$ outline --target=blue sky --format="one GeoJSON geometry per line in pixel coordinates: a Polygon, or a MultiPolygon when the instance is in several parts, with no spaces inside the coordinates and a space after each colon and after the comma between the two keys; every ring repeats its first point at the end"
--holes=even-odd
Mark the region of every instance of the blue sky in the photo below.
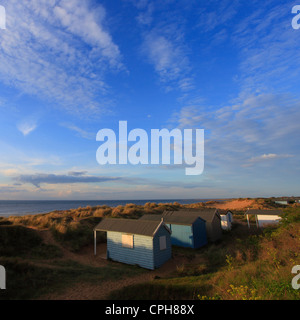
{"type": "Polygon", "coordinates": [[[247,197],[292,195],[299,196],[300,184],[300,87],[299,83],[300,63],[300,30],[293,29],[291,23],[294,16],[291,11],[298,1],[252,1],[224,0],[220,1],[172,0],[159,1],[141,0],[88,1],[72,0],[0,0],[0,4],[6,8],[6,30],[0,30],[0,199],[162,199],[247,197]],[[187,176],[182,165],[99,165],[96,160],[97,143],[96,134],[100,129],[109,128],[118,132],[118,123],[123,120],[128,120],[128,129],[142,128],[148,132],[152,129],[205,129],[205,166],[203,174],[196,176],[187,176]]]}

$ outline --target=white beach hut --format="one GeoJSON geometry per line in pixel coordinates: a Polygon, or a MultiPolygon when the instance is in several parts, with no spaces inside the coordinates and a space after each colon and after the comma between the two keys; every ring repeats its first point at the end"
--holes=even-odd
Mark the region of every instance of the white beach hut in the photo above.
{"type": "Polygon", "coordinates": [[[247,218],[248,228],[250,228],[249,217],[250,215],[255,216],[255,219],[257,228],[261,228],[271,224],[276,224],[281,220],[282,210],[268,210],[252,209],[248,209],[245,214],[247,218]]]}
{"type": "Polygon", "coordinates": [[[225,210],[221,211],[219,210],[221,221],[221,226],[223,230],[231,230],[232,226],[233,219],[233,215],[231,211],[229,210],[225,210]]]}

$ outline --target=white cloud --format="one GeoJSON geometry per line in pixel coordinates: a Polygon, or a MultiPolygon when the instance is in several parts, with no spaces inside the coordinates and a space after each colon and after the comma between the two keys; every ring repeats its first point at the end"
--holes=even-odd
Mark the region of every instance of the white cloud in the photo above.
{"type": "Polygon", "coordinates": [[[92,133],[85,130],[75,125],[71,124],[61,124],[62,126],[67,128],[72,131],[76,132],[80,137],[87,139],[95,139],[96,133],[92,133]]]}
{"type": "Polygon", "coordinates": [[[101,5],[96,9],[91,10],[87,6],[85,1],[73,0],[62,0],[53,8],[54,16],[58,19],[62,26],[74,35],[78,36],[86,43],[92,46],[95,51],[99,49],[103,57],[107,59],[112,66],[122,67],[119,61],[120,53],[118,46],[113,43],[111,35],[104,29],[102,24],[106,14],[104,9],[101,5]]]}
{"type": "Polygon", "coordinates": [[[253,157],[250,160],[249,158],[249,162],[258,162],[270,160],[284,158],[288,158],[293,157],[293,155],[287,154],[275,154],[271,153],[269,154],[264,154],[259,156],[253,157]]]}
{"type": "Polygon", "coordinates": [[[299,61],[300,57],[297,34],[291,27],[291,14],[292,2],[283,4],[275,4],[271,6],[266,2],[260,2],[259,7],[238,23],[240,24],[235,25],[235,29],[232,33],[232,40],[239,50],[239,54],[241,62],[240,67],[241,74],[239,78],[239,82],[244,90],[249,92],[259,90],[268,90],[276,88],[283,92],[287,90],[292,91],[294,85],[298,92],[298,85],[299,65],[294,62],[299,61]]]}
{"type": "Polygon", "coordinates": [[[58,103],[58,107],[75,114],[95,115],[100,113],[102,106],[101,99],[107,91],[108,87],[104,80],[104,75],[109,67],[119,71],[122,67],[121,56],[118,46],[114,43],[110,34],[104,27],[105,19],[105,9],[100,5],[92,8],[88,7],[89,1],[69,0],[38,0],[22,1],[12,0],[4,4],[7,10],[7,29],[1,33],[0,50],[0,81],[19,90],[24,93],[37,96],[44,100],[58,103]],[[96,97],[98,102],[94,102],[96,97]]]}
{"type": "Polygon", "coordinates": [[[172,122],[182,129],[189,128],[196,128],[205,129],[205,157],[206,169],[209,165],[216,172],[220,171],[222,175],[234,172],[236,173],[239,168],[250,166],[263,161],[273,167],[278,164],[267,161],[274,159],[284,159],[291,161],[299,155],[299,141],[294,138],[300,136],[299,117],[300,119],[300,101],[287,95],[269,94],[262,94],[257,96],[251,95],[240,99],[231,105],[225,106],[216,110],[204,105],[188,105],[184,107],[171,118],[172,122]],[[265,150],[269,151],[267,154],[265,150]]]}
{"type": "Polygon", "coordinates": [[[25,136],[26,136],[32,132],[37,128],[37,126],[36,122],[35,122],[29,121],[31,122],[24,122],[20,123],[17,127],[20,132],[25,136]]]}
{"type": "Polygon", "coordinates": [[[175,12],[171,11],[169,16],[165,14],[168,7],[168,2],[166,1],[158,5],[153,1],[132,1],[138,10],[137,20],[140,27],[143,39],[141,50],[143,55],[154,68],[159,77],[160,82],[162,83],[167,91],[178,89],[182,91],[188,91],[193,89],[193,77],[190,73],[191,70],[188,55],[188,48],[185,42],[185,33],[182,21],[185,19],[176,15],[176,21],[174,21],[175,12]],[[162,20],[157,18],[162,16],[162,20]]]}
{"type": "Polygon", "coordinates": [[[142,50],[144,54],[148,59],[150,63],[154,66],[156,73],[160,76],[160,81],[166,85],[169,89],[180,88],[183,92],[192,88],[192,77],[187,75],[189,68],[189,62],[182,45],[180,42],[165,35],[158,30],[154,30],[146,34],[143,45],[142,50]]]}

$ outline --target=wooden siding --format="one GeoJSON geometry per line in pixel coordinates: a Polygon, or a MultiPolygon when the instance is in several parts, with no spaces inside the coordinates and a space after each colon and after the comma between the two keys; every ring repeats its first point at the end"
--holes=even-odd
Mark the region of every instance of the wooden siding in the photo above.
{"type": "Polygon", "coordinates": [[[209,225],[209,230],[208,234],[209,240],[213,242],[218,240],[221,239],[222,235],[222,230],[220,217],[219,219],[217,215],[215,215],[215,216],[211,223],[207,224],[209,225]]]}
{"type": "Polygon", "coordinates": [[[172,245],[174,245],[184,247],[193,247],[193,237],[192,226],[184,225],[171,224],[167,224],[167,225],[170,229],[172,232],[171,237],[171,241],[172,245]]]}
{"type": "Polygon", "coordinates": [[[153,239],[153,247],[154,263],[154,267],[157,268],[164,264],[167,261],[171,258],[172,254],[172,250],[170,233],[164,228],[160,228],[153,239]],[[166,238],[166,249],[162,250],[160,250],[160,242],[159,238],[164,235],[166,238]]]}
{"type": "Polygon", "coordinates": [[[280,216],[276,215],[257,215],[257,219],[259,227],[263,227],[272,224],[277,224],[282,218],[280,216]]]}
{"type": "Polygon", "coordinates": [[[120,262],[128,264],[135,265],[152,270],[159,267],[171,258],[172,253],[170,233],[165,226],[161,226],[156,232],[154,237],[142,235],[133,234],[133,248],[130,248],[122,246],[122,236],[125,234],[121,232],[107,231],[107,258],[120,262]],[[163,236],[166,238],[166,248],[160,251],[160,237],[163,236]]]}
{"type": "Polygon", "coordinates": [[[231,230],[231,223],[229,214],[225,214],[227,215],[223,215],[219,216],[221,217],[221,226],[223,230],[231,230]]]}
{"type": "Polygon", "coordinates": [[[198,248],[203,246],[207,244],[206,224],[202,219],[201,219],[197,219],[194,223],[192,227],[193,229],[194,240],[194,244],[193,246],[194,248],[198,248]]]}
{"type": "Polygon", "coordinates": [[[207,243],[206,228],[204,220],[198,218],[192,225],[167,224],[172,231],[171,238],[172,245],[180,246],[183,247],[198,248],[205,245],[207,243]]]}
{"type": "Polygon", "coordinates": [[[148,236],[137,235],[133,235],[133,248],[128,248],[122,247],[122,233],[118,232],[113,232],[107,231],[107,258],[128,264],[134,265],[138,265],[144,268],[150,269],[154,269],[153,243],[153,238],[148,236]]]}

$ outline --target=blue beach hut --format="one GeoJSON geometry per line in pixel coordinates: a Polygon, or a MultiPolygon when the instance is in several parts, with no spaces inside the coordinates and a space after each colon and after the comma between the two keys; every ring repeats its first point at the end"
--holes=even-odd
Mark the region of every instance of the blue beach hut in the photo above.
{"type": "Polygon", "coordinates": [[[134,265],[138,265],[144,268],[154,270],[162,265],[171,258],[172,253],[171,248],[171,231],[162,220],[156,221],[144,221],[133,219],[104,219],[94,228],[95,252],[96,256],[96,239],[97,231],[107,231],[107,258],[124,263],[134,265]]]}
{"type": "Polygon", "coordinates": [[[198,217],[205,221],[206,231],[207,238],[208,242],[214,242],[221,239],[222,235],[221,219],[219,213],[218,209],[214,208],[197,209],[193,208],[186,208],[188,209],[183,209],[176,211],[163,211],[163,219],[166,221],[167,218],[183,217],[187,218],[188,217],[198,217]]]}
{"type": "Polygon", "coordinates": [[[160,221],[163,217],[163,220],[172,232],[171,237],[171,241],[172,245],[183,247],[198,248],[203,246],[207,244],[206,224],[205,220],[199,217],[195,216],[185,215],[187,216],[165,216],[153,214],[147,214],[142,216],[139,220],[146,221],[160,221]]]}

